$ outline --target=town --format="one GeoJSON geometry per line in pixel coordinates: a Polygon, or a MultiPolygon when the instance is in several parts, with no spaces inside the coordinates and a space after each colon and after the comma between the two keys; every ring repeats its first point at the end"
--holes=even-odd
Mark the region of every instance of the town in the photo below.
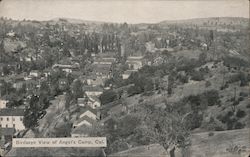
{"type": "MultiPolygon", "coordinates": [[[[1,153],[5,156],[33,156],[38,153],[44,156],[59,156],[63,154],[67,156],[129,156],[134,151],[135,155],[142,156],[146,155],[153,156],[170,155],[183,153],[187,155],[192,151],[192,156],[201,156],[200,152],[211,153],[206,146],[200,146],[204,137],[205,143],[211,139],[220,139],[220,134],[225,134],[221,142],[229,141],[234,137],[238,139],[232,145],[225,143],[222,150],[212,151],[220,156],[227,156],[246,153],[250,147],[247,138],[242,140],[239,136],[248,134],[250,105],[249,101],[250,65],[250,56],[248,44],[248,18],[228,18],[211,18],[184,20],[177,23],[165,21],[153,24],[135,24],[119,23],[75,22],[65,18],[54,19],[49,21],[15,20],[4,18],[0,18],[0,115],[1,153]],[[59,149],[54,150],[44,149],[12,148],[12,138],[19,138],[52,137],[107,137],[107,148],[91,149],[83,148],[59,149]]],[[[211,149],[215,150],[217,145],[210,141],[211,149]]]]}

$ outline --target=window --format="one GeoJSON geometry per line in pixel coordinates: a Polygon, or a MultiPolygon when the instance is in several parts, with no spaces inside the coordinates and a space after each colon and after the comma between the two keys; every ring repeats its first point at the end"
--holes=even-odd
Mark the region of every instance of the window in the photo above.
{"type": "Polygon", "coordinates": [[[8,124],[6,124],[6,128],[8,128],[8,124]]]}
{"type": "Polygon", "coordinates": [[[3,121],[3,118],[1,116],[0,120],[3,121]]]}
{"type": "Polygon", "coordinates": [[[14,129],[15,128],[15,124],[13,124],[14,129]]]}
{"type": "Polygon", "coordinates": [[[0,124],[0,129],[2,126],[2,124],[0,124]]]}
{"type": "Polygon", "coordinates": [[[13,116],[12,120],[15,121],[15,118],[13,116]]]}
{"type": "Polygon", "coordinates": [[[23,121],[23,119],[24,118],[20,117],[20,121],[23,121]]]}
{"type": "Polygon", "coordinates": [[[7,116],[7,121],[9,121],[9,118],[7,116]]]}

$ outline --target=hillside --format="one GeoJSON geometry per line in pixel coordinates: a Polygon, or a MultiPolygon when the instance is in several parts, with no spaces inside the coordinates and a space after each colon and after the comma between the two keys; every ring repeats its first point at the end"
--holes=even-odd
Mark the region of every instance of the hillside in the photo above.
{"type": "MultiPolygon", "coordinates": [[[[228,131],[220,131],[210,132],[196,133],[192,134],[192,145],[189,151],[191,152],[190,156],[195,157],[248,157],[248,154],[250,146],[249,139],[250,135],[249,132],[249,128],[245,129],[228,131]]],[[[169,157],[170,155],[165,151],[163,147],[158,144],[152,144],[150,145],[140,146],[136,147],[123,151],[113,154],[109,155],[109,157],[127,157],[132,156],[157,157],[169,157]]],[[[176,153],[176,157],[182,157],[179,148],[176,153]]]]}
{"type": "Polygon", "coordinates": [[[248,25],[249,20],[247,18],[237,17],[212,17],[210,18],[200,18],[192,19],[182,20],[164,21],[160,22],[159,25],[177,24],[193,25],[202,26],[224,26],[228,25],[235,26],[242,26],[247,27],[248,25]]]}

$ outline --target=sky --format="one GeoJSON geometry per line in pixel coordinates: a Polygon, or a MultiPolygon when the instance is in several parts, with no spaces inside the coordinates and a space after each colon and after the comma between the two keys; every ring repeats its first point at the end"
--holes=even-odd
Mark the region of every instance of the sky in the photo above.
{"type": "Polygon", "coordinates": [[[50,20],[56,18],[70,18],[86,20],[112,22],[143,23],[154,23],[166,20],[175,20],[195,18],[216,17],[244,17],[249,18],[249,0],[177,0],[173,1],[169,0],[2,0],[0,3],[0,17],[6,17],[19,20],[27,19],[32,20],[37,20],[41,21],[46,20],[50,20]]]}

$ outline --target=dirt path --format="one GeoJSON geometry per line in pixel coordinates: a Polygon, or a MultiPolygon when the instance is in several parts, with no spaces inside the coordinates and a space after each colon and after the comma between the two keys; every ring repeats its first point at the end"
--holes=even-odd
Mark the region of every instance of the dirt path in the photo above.
{"type": "Polygon", "coordinates": [[[56,99],[51,101],[52,104],[50,106],[46,111],[46,115],[41,119],[39,121],[39,125],[38,130],[39,128],[39,132],[41,132],[43,137],[47,137],[50,131],[56,126],[57,122],[61,116],[65,108],[65,96],[63,95],[59,95],[61,96],[56,97],[56,99]]]}

